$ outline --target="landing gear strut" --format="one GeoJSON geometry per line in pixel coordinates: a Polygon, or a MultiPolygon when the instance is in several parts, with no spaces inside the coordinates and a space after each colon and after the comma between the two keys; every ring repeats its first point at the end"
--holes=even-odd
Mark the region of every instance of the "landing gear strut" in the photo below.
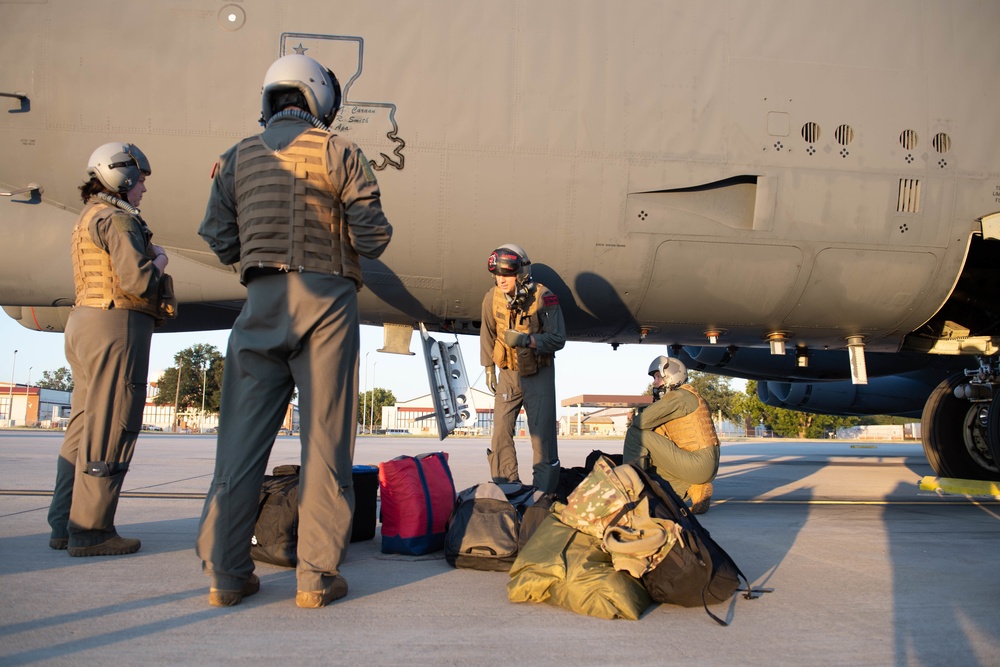
{"type": "Polygon", "coordinates": [[[956,374],[938,385],[927,400],[922,417],[922,443],[925,454],[937,476],[969,479],[1000,480],[1000,400],[1000,394],[991,401],[973,401],[955,396],[955,389],[970,382],[964,374],[956,374]]]}

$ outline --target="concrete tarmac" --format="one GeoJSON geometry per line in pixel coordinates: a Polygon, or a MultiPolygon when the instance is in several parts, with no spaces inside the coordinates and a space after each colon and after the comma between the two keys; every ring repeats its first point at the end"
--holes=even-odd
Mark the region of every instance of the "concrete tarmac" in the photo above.
{"type": "MultiPolygon", "coordinates": [[[[440,553],[419,558],[380,554],[380,538],[352,545],[342,572],[350,584],[350,596],[324,609],[296,608],[294,570],[258,563],[262,591],[230,609],[207,605],[208,581],[193,550],[202,501],[212,475],[215,437],[142,434],[116,518],[121,535],[142,539],[142,551],[130,556],[77,558],[49,549],[46,515],[62,433],[0,432],[0,665],[475,665],[1000,665],[997,559],[1000,548],[1000,507],[995,500],[937,496],[918,490],[919,478],[932,473],[918,444],[777,441],[724,443],[713,508],[701,520],[754,584],[775,589],[757,600],[737,599],[712,609],[731,623],[720,627],[699,608],[654,605],[637,621],[594,619],[544,604],[514,604],[506,599],[507,574],[452,569],[440,553]]],[[[487,479],[486,440],[473,438],[359,437],[354,462],[373,465],[400,455],[446,450],[459,490],[487,479]]],[[[559,442],[564,466],[581,465],[591,449],[620,453],[621,440],[574,439],[559,442]]],[[[298,437],[279,437],[270,465],[298,462],[298,437]]],[[[530,445],[522,438],[517,445],[524,472],[530,471],[530,445]]]]}

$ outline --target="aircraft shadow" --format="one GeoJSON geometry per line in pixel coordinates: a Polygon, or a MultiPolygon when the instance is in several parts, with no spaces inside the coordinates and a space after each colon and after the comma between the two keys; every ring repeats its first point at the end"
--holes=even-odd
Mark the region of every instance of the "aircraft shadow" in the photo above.
{"type": "MultiPolygon", "coordinates": [[[[805,459],[795,461],[797,474],[794,480],[769,468],[768,461],[759,456],[732,460],[732,452],[741,445],[725,444],[727,458],[723,460],[715,480],[712,506],[709,512],[698,517],[701,524],[710,531],[714,540],[727,552],[754,588],[773,588],[771,581],[780,566],[784,563],[809,519],[811,510],[809,503],[815,496],[811,488],[802,487],[768,498],[780,504],[780,512],[769,511],[776,505],[758,505],[741,502],[755,499],[791,482],[806,479],[821,470],[827,464],[805,459]],[[737,534],[723,531],[719,525],[723,523],[742,527],[737,534]],[[740,466],[758,464],[752,468],[740,470],[734,469],[740,466]]],[[[781,590],[777,589],[756,601],[743,600],[741,592],[729,603],[724,620],[732,622],[738,609],[752,614],[752,605],[781,595],[781,590]]]]}
{"type": "Polygon", "coordinates": [[[544,285],[558,296],[565,323],[568,331],[587,331],[589,337],[597,341],[608,339],[622,332],[631,329],[636,331],[636,342],[638,342],[638,324],[627,306],[621,299],[613,285],[603,277],[595,273],[585,272],[576,277],[575,293],[579,295],[582,303],[577,302],[574,293],[559,274],[548,265],[532,263],[532,278],[544,285]]]}
{"type": "Polygon", "coordinates": [[[894,635],[894,665],[960,663],[963,657],[976,655],[973,637],[996,637],[998,623],[995,613],[995,587],[991,583],[1000,536],[1000,516],[994,507],[967,504],[951,505],[943,504],[929,507],[922,505],[890,505],[885,507],[882,516],[887,543],[888,559],[892,566],[891,594],[894,635]],[[948,535],[958,515],[963,519],[961,530],[974,532],[976,537],[962,537],[963,550],[958,553],[948,535]],[[969,580],[968,572],[979,572],[982,580],[969,580]],[[941,641],[942,635],[949,638],[945,645],[941,641]]]}

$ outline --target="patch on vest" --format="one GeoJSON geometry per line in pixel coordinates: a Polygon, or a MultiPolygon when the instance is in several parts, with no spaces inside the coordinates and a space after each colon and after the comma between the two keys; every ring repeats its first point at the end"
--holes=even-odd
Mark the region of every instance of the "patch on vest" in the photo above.
{"type": "Polygon", "coordinates": [[[134,228],[131,216],[125,213],[119,213],[117,212],[111,215],[111,220],[115,228],[118,232],[126,235],[131,233],[134,228]]]}
{"type": "Polygon", "coordinates": [[[371,166],[367,158],[361,150],[359,149],[362,167],[365,177],[366,181],[369,183],[375,183],[376,181],[375,176],[371,168],[371,166]]]}
{"type": "Polygon", "coordinates": [[[547,307],[559,305],[558,296],[552,293],[548,293],[543,298],[543,306],[547,307]]]}

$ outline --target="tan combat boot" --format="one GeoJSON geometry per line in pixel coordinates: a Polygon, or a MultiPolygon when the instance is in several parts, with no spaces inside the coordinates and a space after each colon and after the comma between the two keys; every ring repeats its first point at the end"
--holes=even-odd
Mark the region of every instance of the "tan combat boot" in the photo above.
{"type": "Polygon", "coordinates": [[[711,482],[704,484],[695,484],[690,486],[688,493],[692,501],[691,510],[692,514],[703,514],[708,511],[713,493],[713,486],[711,482]]]}

